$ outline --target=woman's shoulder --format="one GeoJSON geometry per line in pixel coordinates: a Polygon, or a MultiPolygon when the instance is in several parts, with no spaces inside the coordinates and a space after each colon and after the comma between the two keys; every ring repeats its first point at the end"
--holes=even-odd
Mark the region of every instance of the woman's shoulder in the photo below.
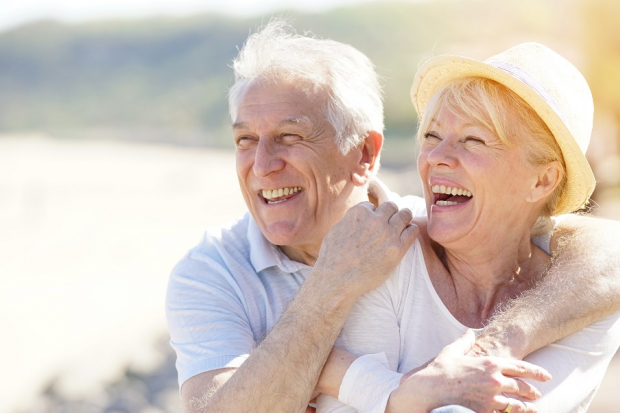
{"type": "Polygon", "coordinates": [[[433,241],[430,237],[427,230],[427,224],[428,222],[426,217],[415,217],[412,219],[412,223],[419,227],[419,232],[417,240],[419,243],[419,247],[424,256],[425,262],[430,263],[438,259],[436,250],[438,246],[433,241]]]}

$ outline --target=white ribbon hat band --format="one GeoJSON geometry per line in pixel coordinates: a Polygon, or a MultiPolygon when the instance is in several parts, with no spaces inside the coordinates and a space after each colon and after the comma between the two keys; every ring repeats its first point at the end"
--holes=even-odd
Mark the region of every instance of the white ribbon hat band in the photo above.
{"type": "Polygon", "coordinates": [[[551,95],[548,91],[537,79],[521,68],[508,62],[492,61],[487,61],[486,63],[499,69],[507,73],[525,84],[539,95],[545,102],[549,104],[556,113],[561,119],[564,124],[568,127],[568,123],[564,115],[551,95]]]}

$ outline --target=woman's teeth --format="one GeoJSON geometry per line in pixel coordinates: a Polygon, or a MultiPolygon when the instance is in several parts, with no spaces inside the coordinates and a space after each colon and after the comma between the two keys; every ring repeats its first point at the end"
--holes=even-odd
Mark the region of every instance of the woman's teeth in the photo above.
{"type": "Polygon", "coordinates": [[[458,205],[458,203],[456,202],[450,201],[446,201],[438,200],[435,205],[444,206],[458,205]]]}
{"type": "MultiPolygon", "coordinates": [[[[472,197],[472,192],[468,190],[460,188],[447,187],[443,185],[433,185],[431,189],[433,193],[436,193],[452,195],[454,196],[459,195],[470,197],[472,197]]],[[[449,201],[438,201],[437,204],[440,205],[439,202],[451,202],[449,201]]],[[[450,205],[457,204],[455,203],[450,203],[450,205]]],[[[447,203],[442,205],[448,205],[447,203]]]]}
{"type": "Polygon", "coordinates": [[[262,196],[266,199],[272,199],[290,195],[297,192],[301,191],[302,187],[292,187],[290,188],[283,188],[275,189],[271,190],[267,189],[262,190],[262,196]]]}

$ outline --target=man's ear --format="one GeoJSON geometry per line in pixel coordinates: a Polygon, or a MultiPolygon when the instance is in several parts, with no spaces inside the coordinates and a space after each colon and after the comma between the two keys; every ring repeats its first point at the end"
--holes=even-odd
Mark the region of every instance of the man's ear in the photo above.
{"type": "Polygon", "coordinates": [[[381,133],[374,131],[369,131],[357,148],[361,155],[355,168],[352,175],[353,182],[358,185],[362,185],[366,184],[379,166],[380,153],[383,145],[383,136],[381,133]]]}
{"type": "Polygon", "coordinates": [[[559,184],[563,176],[563,172],[559,161],[554,161],[541,167],[540,168],[538,173],[527,197],[525,201],[534,203],[546,198],[553,193],[553,192],[559,184]]]}

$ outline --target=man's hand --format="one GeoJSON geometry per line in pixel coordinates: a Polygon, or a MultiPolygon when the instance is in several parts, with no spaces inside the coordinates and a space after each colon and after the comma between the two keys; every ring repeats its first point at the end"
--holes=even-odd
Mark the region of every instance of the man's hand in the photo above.
{"type": "Polygon", "coordinates": [[[392,202],[386,202],[376,208],[369,202],[362,202],[348,210],[343,219],[330,230],[324,239],[313,271],[329,274],[331,286],[338,285],[345,287],[345,291],[353,297],[357,297],[375,288],[386,280],[402,259],[407,250],[415,240],[419,232],[418,226],[411,224],[412,214],[408,209],[400,209],[392,202]]]}
{"type": "Polygon", "coordinates": [[[483,357],[475,358],[464,355],[473,347],[475,338],[473,332],[468,331],[464,336],[444,348],[438,356],[421,369],[416,369],[403,377],[401,384],[390,397],[386,411],[391,413],[412,412],[412,406],[416,406],[416,411],[427,411],[442,406],[455,404],[467,407],[477,412],[486,412],[501,411],[512,405],[512,413],[530,413],[538,411],[533,404],[513,398],[508,398],[505,393],[529,400],[534,400],[540,397],[540,393],[532,386],[518,378],[526,378],[542,381],[550,380],[551,376],[546,370],[526,362],[495,357],[483,357]]]}

